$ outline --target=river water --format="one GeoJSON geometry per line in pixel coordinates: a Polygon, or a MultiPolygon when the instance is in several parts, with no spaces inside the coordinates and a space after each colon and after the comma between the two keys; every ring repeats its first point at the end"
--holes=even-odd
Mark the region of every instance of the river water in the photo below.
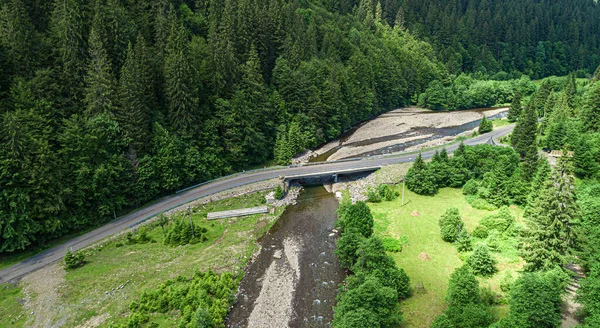
{"type": "Polygon", "coordinates": [[[240,290],[236,303],[228,316],[227,327],[329,327],[332,319],[332,307],[334,303],[338,284],[342,282],[346,275],[340,268],[334,252],[337,234],[332,233],[336,219],[337,200],[321,186],[312,186],[305,189],[298,198],[296,205],[288,207],[269,232],[261,241],[262,249],[259,255],[248,267],[240,285],[240,290]]]}

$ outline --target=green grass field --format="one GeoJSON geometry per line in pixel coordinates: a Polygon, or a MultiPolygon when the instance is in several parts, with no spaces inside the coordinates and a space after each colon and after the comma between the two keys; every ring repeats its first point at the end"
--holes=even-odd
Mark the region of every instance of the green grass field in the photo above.
{"type": "Polygon", "coordinates": [[[511,123],[506,119],[494,119],[496,120],[492,120],[493,126],[494,128],[498,128],[510,125],[511,123]]]}
{"type": "MultiPolygon", "coordinates": [[[[405,318],[405,327],[428,327],[437,316],[444,312],[447,306],[444,300],[450,274],[463,263],[462,259],[470,254],[459,254],[453,245],[442,241],[439,232],[438,220],[448,207],[458,207],[469,232],[473,230],[482,218],[496,212],[474,209],[468,204],[460,189],[443,188],[435,197],[422,196],[406,191],[405,205],[401,206],[401,198],[388,202],[370,204],[375,220],[375,233],[380,236],[398,238],[406,244],[400,253],[391,253],[399,267],[403,268],[410,277],[412,286],[422,283],[426,293],[416,293],[400,304],[405,318]],[[430,259],[425,261],[418,257],[425,252],[430,259]]],[[[522,268],[522,261],[516,252],[515,240],[507,240],[502,243],[502,253],[493,253],[497,260],[499,272],[490,278],[480,279],[481,287],[489,286],[495,292],[500,292],[500,282],[507,269],[514,273],[522,268]]],[[[510,210],[517,220],[521,220],[522,211],[515,207],[510,210]]],[[[505,306],[497,306],[495,312],[501,315],[506,311],[505,306]]],[[[482,242],[474,239],[474,244],[482,242]]]]}
{"type": "MultiPolygon", "coordinates": [[[[218,272],[228,271],[236,273],[241,278],[243,267],[256,249],[256,242],[272,225],[276,217],[282,213],[283,208],[278,209],[274,214],[256,215],[245,217],[210,221],[206,220],[206,213],[214,211],[260,206],[266,191],[211,203],[194,208],[192,216],[195,223],[207,228],[207,241],[192,245],[174,247],[163,245],[163,234],[160,226],[153,224],[147,233],[155,242],[143,244],[126,244],[124,235],[85,251],[87,264],[77,269],[67,271],[60,289],[60,298],[55,301],[62,307],[67,309],[61,313],[68,313],[64,327],[78,326],[93,317],[108,317],[103,323],[125,323],[131,300],[137,300],[144,290],[154,288],[165,280],[174,278],[180,275],[190,278],[195,270],[212,270],[218,272]]],[[[11,309],[10,313],[19,313],[23,311],[17,301],[21,296],[18,289],[0,290],[0,304],[3,309],[11,309]]],[[[164,322],[164,327],[176,326],[177,312],[159,316],[152,321],[164,322]]],[[[21,327],[25,321],[24,317],[13,325],[1,318],[0,327],[21,327]]],[[[174,215],[173,220],[181,220],[183,212],[174,215]]]]}

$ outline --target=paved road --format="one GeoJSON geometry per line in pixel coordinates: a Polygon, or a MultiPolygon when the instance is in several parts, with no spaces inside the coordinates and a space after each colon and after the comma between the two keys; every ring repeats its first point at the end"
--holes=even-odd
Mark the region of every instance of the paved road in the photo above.
{"type": "MultiPolygon", "coordinates": [[[[384,158],[366,158],[361,160],[341,162],[327,163],[316,165],[292,167],[255,172],[237,175],[228,178],[215,181],[181,193],[163,198],[153,204],[142,208],[114,221],[63,244],[40,253],[22,262],[0,271],[0,283],[16,280],[26,274],[62,259],[67,249],[78,250],[145,220],[160,213],[202,197],[247,184],[278,177],[282,175],[295,175],[352,169],[405,162],[410,162],[414,161],[415,153],[384,158]]],[[[509,133],[514,129],[513,125],[500,128],[490,133],[466,140],[465,145],[475,145],[489,142],[490,138],[496,139],[509,133]]],[[[431,158],[435,151],[431,150],[421,153],[424,158],[431,158]]],[[[449,153],[454,151],[459,144],[453,144],[446,147],[449,153]]]]}

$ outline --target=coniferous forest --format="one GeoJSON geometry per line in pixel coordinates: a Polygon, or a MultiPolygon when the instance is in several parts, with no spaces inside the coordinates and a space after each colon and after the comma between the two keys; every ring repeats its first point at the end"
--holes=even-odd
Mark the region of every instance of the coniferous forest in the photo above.
{"type": "Polygon", "coordinates": [[[8,253],[43,244],[48,240],[106,222],[127,210],[183,187],[268,162],[287,163],[293,155],[334,138],[355,123],[391,109],[415,103],[432,81],[450,81],[460,72],[477,74],[477,78],[505,80],[526,74],[536,78],[579,70],[580,75],[590,74],[597,65],[600,34],[600,9],[593,1],[502,1],[322,0],[199,0],[195,1],[143,0],[0,0],[0,252],[8,253]]]}

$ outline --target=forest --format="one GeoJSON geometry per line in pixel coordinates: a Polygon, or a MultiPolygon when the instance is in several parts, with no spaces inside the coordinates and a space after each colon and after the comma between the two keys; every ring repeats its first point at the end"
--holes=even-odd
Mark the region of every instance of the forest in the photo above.
{"type": "Polygon", "coordinates": [[[447,86],[457,72],[477,73],[476,79],[519,79],[522,73],[536,77],[573,71],[586,75],[597,65],[598,6],[591,2],[560,3],[508,1],[494,5],[481,1],[448,2],[456,10],[441,10],[441,1],[376,1],[238,0],[157,1],[103,0],[1,0],[0,11],[0,253],[9,253],[41,245],[65,234],[95,227],[137,206],[181,188],[275,160],[283,165],[299,152],[332,139],[356,123],[396,107],[417,103],[420,94],[431,88],[430,81],[443,81],[447,86]],[[506,24],[513,30],[503,32],[473,25],[492,11],[495,23],[504,18],[527,22],[522,24],[506,24]],[[500,16],[500,5],[520,14],[500,16]],[[475,38],[466,37],[464,31],[483,33],[475,38]],[[438,31],[443,30],[456,37],[450,41],[438,31]],[[425,10],[437,12],[436,16],[421,14],[425,10]],[[419,21],[436,18],[435,25],[419,21]],[[504,57],[519,58],[510,64],[504,57]],[[524,33],[533,28],[541,33],[524,33]],[[508,38],[523,34],[517,41],[508,38]],[[450,19],[440,13],[453,13],[450,19]]]}

